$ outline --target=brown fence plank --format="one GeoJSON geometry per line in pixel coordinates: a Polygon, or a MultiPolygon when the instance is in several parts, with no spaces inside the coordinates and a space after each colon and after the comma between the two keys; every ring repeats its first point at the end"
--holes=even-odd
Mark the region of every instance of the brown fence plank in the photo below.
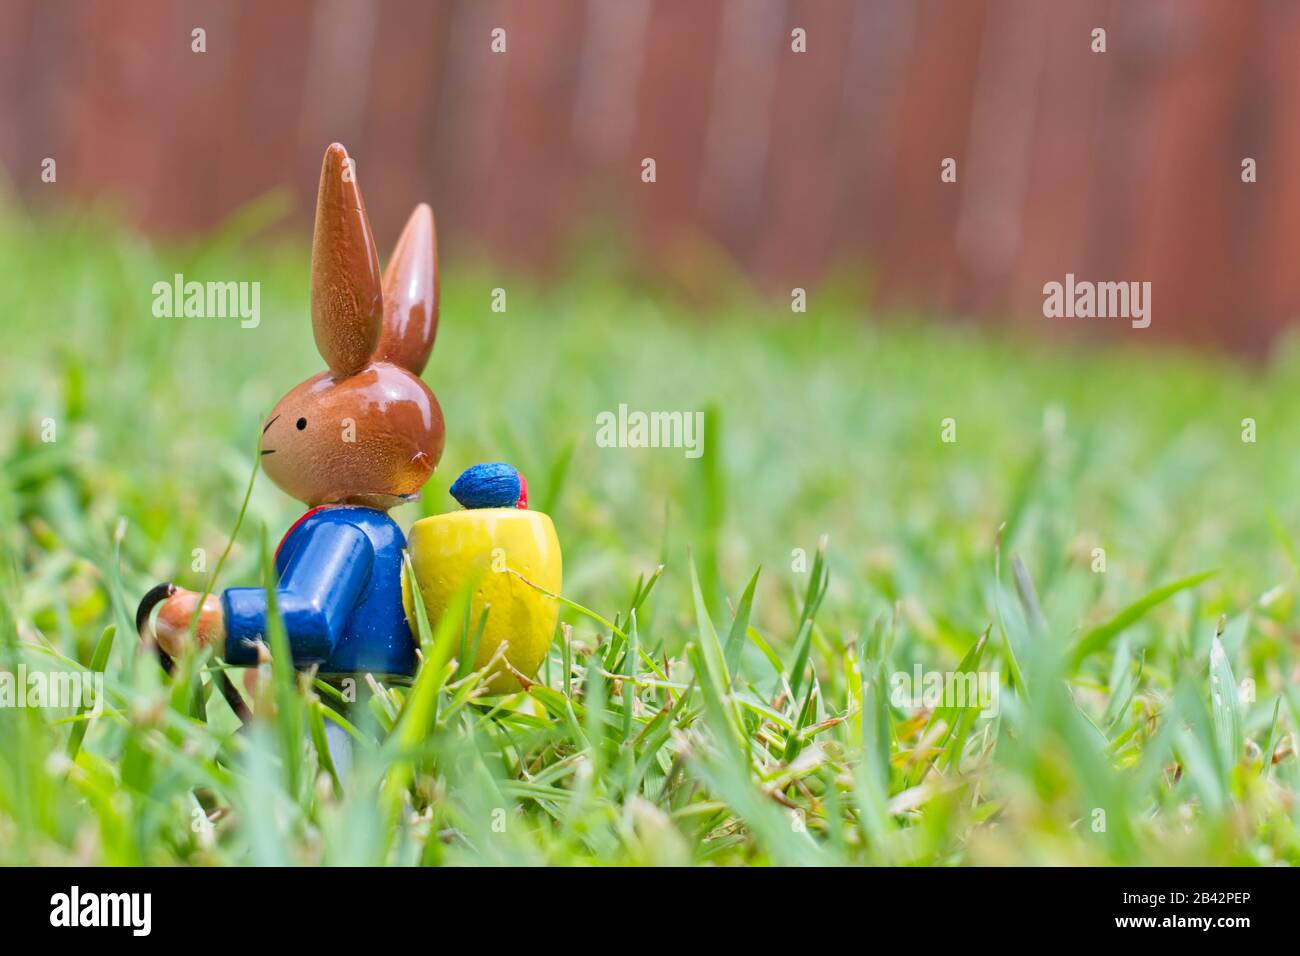
{"type": "Polygon", "coordinates": [[[451,21],[451,7],[417,0],[401,0],[382,4],[375,37],[375,49],[364,130],[366,155],[368,211],[380,245],[380,256],[385,258],[416,202],[432,200],[432,122],[442,94],[443,64],[451,21]],[[371,191],[368,184],[371,177],[384,188],[371,191]]]}
{"type": "Polygon", "coordinates": [[[1097,175],[1098,163],[1107,155],[1122,163],[1126,155],[1121,144],[1099,142],[1099,131],[1106,92],[1114,77],[1116,57],[1091,51],[1091,33],[1094,28],[1113,29],[1115,4],[1109,0],[1051,5],[1044,42],[1045,58],[1039,82],[1040,89],[1030,167],[1026,184],[1019,266],[1007,285],[1006,308],[1009,314],[1050,334],[1072,334],[1077,331],[1064,323],[1044,324],[1042,317],[1043,285],[1072,273],[1081,278],[1096,278],[1096,264],[1090,258],[1089,238],[1096,203],[1103,198],[1106,185],[1097,175]]]}
{"type": "Polygon", "coordinates": [[[811,287],[831,258],[839,184],[827,167],[834,156],[843,116],[837,108],[808,110],[807,103],[838,104],[850,52],[854,6],[849,0],[792,3],[787,10],[781,34],[776,40],[775,87],[771,110],[771,127],[760,217],[752,226],[753,252],[749,262],[757,275],[783,282],[786,292],[792,286],[811,287]],[[797,27],[806,31],[808,45],[805,54],[791,51],[791,31],[797,27]]]}
{"type": "Polygon", "coordinates": [[[1230,191],[1238,204],[1252,212],[1246,234],[1251,237],[1253,270],[1239,277],[1232,290],[1243,297],[1256,290],[1257,300],[1236,314],[1237,321],[1256,315],[1262,319],[1261,337],[1274,333],[1286,322],[1300,317],[1300,181],[1300,112],[1296,108],[1300,95],[1300,9],[1292,4],[1273,8],[1274,16],[1257,20],[1259,56],[1252,61],[1255,68],[1243,107],[1260,115],[1259,130],[1243,138],[1230,191]],[[1251,184],[1240,182],[1240,159],[1249,155],[1257,160],[1258,182],[1251,184]]]}
{"type": "Polygon", "coordinates": [[[970,131],[969,121],[988,4],[983,2],[924,2],[917,5],[912,55],[903,72],[899,106],[889,127],[879,132],[888,139],[891,155],[874,187],[877,193],[872,226],[872,254],[880,269],[882,290],[886,297],[913,300],[920,297],[942,306],[956,301],[957,273],[955,229],[959,206],[961,173],[970,131]],[[947,156],[958,160],[958,185],[940,182],[940,163],[947,156]]]}
{"type": "Polygon", "coordinates": [[[637,106],[640,122],[632,138],[633,163],[617,173],[623,194],[632,197],[647,238],[661,248],[682,233],[700,229],[699,196],[708,124],[713,110],[713,78],[719,44],[723,8],[721,4],[699,4],[684,0],[664,0],[655,4],[646,32],[646,51],[637,106]],[[653,156],[657,165],[657,182],[649,186],[640,181],[640,160],[653,156]]]}

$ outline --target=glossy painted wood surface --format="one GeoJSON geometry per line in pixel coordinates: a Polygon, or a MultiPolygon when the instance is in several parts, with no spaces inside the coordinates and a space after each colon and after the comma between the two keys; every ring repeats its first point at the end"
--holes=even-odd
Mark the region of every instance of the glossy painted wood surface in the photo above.
{"type": "Polygon", "coordinates": [[[332,371],[342,376],[357,372],[369,361],[378,342],[384,312],[378,256],[357,179],[356,170],[342,144],[334,143],[327,149],[322,165],[318,194],[312,256],[311,305],[313,330],[317,347],[332,371]]]}
{"type": "Polygon", "coordinates": [[[312,260],[312,326],[316,344],[329,369],[295,387],[281,399],[264,422],[260,459],[267,474],[282,490],[309,505],[352,503],[387,509],[417,494],[440,460],[444,444],[444,420],[437,400],[419,376],[429,358],[437,328],[438,292],[433,214],[427,204],[417,204],[398,242],[382,280],[356,169],[342,144],[329,145],[322,163],[312,260]]]}
{"type": "Polygon", "coordinates": [[[420,491],[441,458],[444,444],[444,419],[436,398],[421,380],[404,369],[389,363],[374,363],[358,374],[339,378],[325,371],[289,391],[268,417],[262,442],[262,464],[268,476],[287,493],[309,505],[348,502],[387,508],[420,491]]]}
{"type": "Polygon", "coordinates": [[[436,262],[436,234],[432,210],[426,203],[420,203],[411,214],[383,274],[383,295],[384,317],[379,343],[374,353],[374,360],[394,362],[419,375],[427,363],[435,341],[439,316],[439,289],[436,262]]]}

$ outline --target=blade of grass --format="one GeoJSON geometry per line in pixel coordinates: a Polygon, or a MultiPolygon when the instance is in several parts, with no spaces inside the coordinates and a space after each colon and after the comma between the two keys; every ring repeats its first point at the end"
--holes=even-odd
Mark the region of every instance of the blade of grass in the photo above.
{"type": "Polygon", "coordinates": [[[1077,642],[1071,656],[1071,669],[1076,669],[1090,655],[1104,650],[1115,637],[1140,620],[1151,610],[1181,591],[1193,588],[1214,576],[1218,571],[1208,571],[1175,580],[1153,590],[1126,607],[1108,621],[1084,633],[1077,642]]]}

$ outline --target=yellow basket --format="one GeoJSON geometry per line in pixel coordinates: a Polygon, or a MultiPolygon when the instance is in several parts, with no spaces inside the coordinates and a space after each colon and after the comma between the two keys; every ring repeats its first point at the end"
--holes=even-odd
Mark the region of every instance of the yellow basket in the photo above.
{"type": "MultiPolygon", "coordinates": [[[[468,638],[472,641],[485,607],[489,611],[478,646],[474,668],[485,667],[503,643],[508,663],[527,678],[535,677],[553,638],[559,611],[559,603],[531,586],[527,581],[558,595],[562,587],[562,557],[552,520],[544,513],[514,508],[484,508],[458,511],[424,518],[412,524],[407,545],[413,569],[431,626],[436,627],[454,596],[468,581],[477,580],[471,601],[468,638]]],[[[498,662],[487,685],[495,694],[520,690],[517,678],[498,662]]],[[[416,631],[409,584],[403,574],[403,601],[412,631],[416,631]]]]}

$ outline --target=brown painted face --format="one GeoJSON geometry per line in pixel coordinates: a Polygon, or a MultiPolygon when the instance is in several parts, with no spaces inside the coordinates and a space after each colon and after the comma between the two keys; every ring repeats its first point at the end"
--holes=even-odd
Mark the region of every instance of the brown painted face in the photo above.
{"type": "Polygon", "coordinates": [[[268,476],[289,495],[310,505],[345,502],[389,508],[419,491],[440,459],[444,444],[444,420],[435,396],[420,379],[400,367],[385,362],[373,364],[353,375],[340,379],[325,371],[294,388],[279,402],[267,420],[262,441],[262,464],[268,476]]]}
{"type": "Polygon", "coordinates": [[[261,451],[263,468],[278,486],[306,504],[352,503],[387,509],[416,494],[435,469],[444,448],[444,421],[436,398],[419,377],[432,348],[438,320],[438,282],[432,212],[422,203],[413,211],[381,280],[373,239],[352,164],[342,146],[334,144],[327,150],[321,173],[312,261],[312,320],[315,343],[330,368],[294,388],[280,400],[265,422],[261,451]]]}

